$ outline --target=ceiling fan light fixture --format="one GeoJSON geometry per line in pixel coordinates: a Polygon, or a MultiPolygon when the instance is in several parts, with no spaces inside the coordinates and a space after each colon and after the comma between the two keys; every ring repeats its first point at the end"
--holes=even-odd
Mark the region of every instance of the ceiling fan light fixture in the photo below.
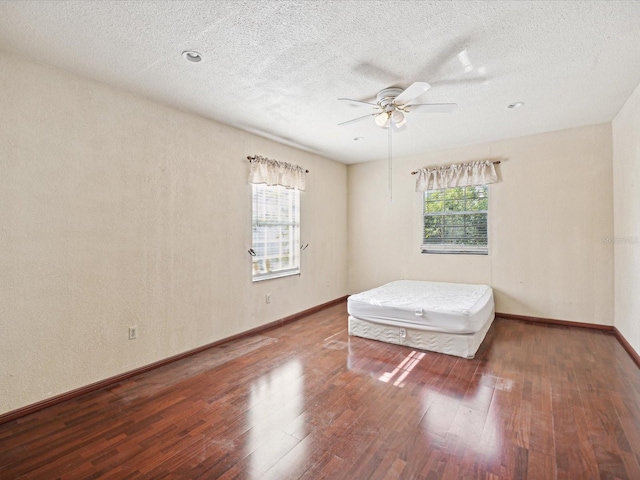
{"type": "Polygon", "coordinates": [[[386,127],[390,116],[387,112],[382,112],[375,117],[375,123],[380,127],[386,127]]]}
{"type": "Polygon", "coordinates": [[[390,118],[393,123],[398,127],[399,127],[403,126],[406,122],[406,118],[403,112],[399,111],[400,110],[397,110],[393,111],[390,118]]]}

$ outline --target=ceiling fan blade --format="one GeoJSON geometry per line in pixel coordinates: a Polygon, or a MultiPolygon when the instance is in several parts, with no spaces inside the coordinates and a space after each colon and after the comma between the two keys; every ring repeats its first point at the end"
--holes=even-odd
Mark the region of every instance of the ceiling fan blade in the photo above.
{"type": "Polygon", "coordinates": [[[344,101],[360,104],[368,105],[376,107],[378,106],[377,104],[353,99],[345,98],[341,98],[337,99],[340,101],[344,101]]]}
{"type": "Polygon", "coordinates": [[[415,82],[406,89],[395,98],[395,105],[404,105],[424,93],[432,87],[427,82],[415,82]]]}
{"type": "Polygon", "coordinates": [[[404,107],[404,111],[409,113],[410,112],[433,113],[451,113],[457,109],[457,104],[453,103],[443,103],[439,104],[417,104],[407,105],[404,107]]]}
{"type": "Polygon", "coordinates": [[[433,87],[434,86],[461,85],[486,84],[492,77],[480,76],[475,77],[470,77],[452,78],[439,80],[433,83],[433,87]]]}
{"type": "Polygon", "coordinates": [[[341,126],[356,122],[370,117],[378,115],[378,113],[374,113],[372,114],[368,114],[364,116],[355,118],[344,122],[339,123],[338,126],[341,126]]]}

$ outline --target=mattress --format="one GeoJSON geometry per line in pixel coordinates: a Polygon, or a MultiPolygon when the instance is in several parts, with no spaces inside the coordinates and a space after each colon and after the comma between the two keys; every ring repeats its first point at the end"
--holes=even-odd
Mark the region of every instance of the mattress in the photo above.
{"type": "Polygon", "coordinates": [[[349,297],[347,304],[348,313],[353,317],[377,324],[428,331],[461,334],[469,334],[479,332],[494,315],[494,302],[492,288],[486,285],[455,284],[408,280],[399,280],[349,297]]]}

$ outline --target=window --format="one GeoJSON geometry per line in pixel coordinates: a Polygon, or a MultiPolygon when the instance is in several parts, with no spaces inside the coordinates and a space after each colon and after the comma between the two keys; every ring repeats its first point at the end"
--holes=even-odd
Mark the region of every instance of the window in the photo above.
{"type": "Polygon", "coordinates": [[[458,187],[425,191],[423,199],[424,227],[423,232],[422,253],[453,253],[476,254],[488,254],[488,188],[486,184],[478,186],[458,187]]]}
{"type": "Polygon", "coordinates": [[[257,281],[300,273],[300,195],[299,190],[276,186],[268,186],[264,184],[252,184],[252,248],[254,252],[252,269],[253,281],[257,281]]]}

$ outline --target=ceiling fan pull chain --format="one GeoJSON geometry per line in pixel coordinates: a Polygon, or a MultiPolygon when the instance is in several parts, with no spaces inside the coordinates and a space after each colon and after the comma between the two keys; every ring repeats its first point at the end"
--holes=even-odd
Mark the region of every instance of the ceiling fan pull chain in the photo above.
{"type": "Polygon", "coordinates": [[[393,198],[392,191],[392,134],[392,130],[393,126],[389,120],[388,133],[388,175],[390,200],[391,202],[393,198]]]}

